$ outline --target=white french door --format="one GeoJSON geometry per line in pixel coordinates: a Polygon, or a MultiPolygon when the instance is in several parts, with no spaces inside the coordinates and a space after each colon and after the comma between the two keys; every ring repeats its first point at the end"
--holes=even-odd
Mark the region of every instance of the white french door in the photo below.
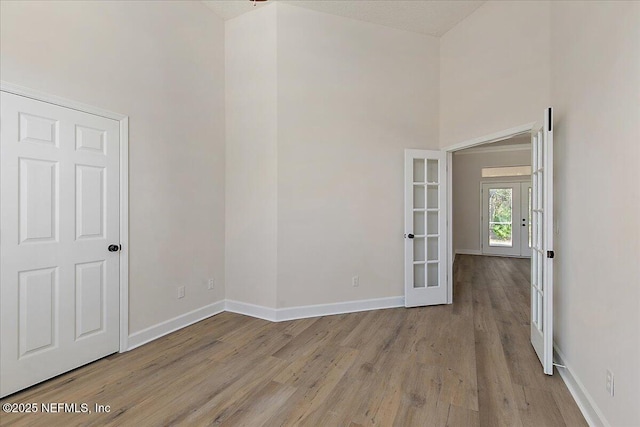
{"type": "Polygon", "coordinates": [[[525,257],[531,256],[530,221],[531,213],[530,202],[531,182],[493,182],[482,184],[481,192],[482,206],[482,254],[525,257]]]}
{"type": "Polygon", "coordinates": [[[120,141],[118,121],[0,91],[0,176],[1,278],[0,295],[0,395],[4,396],[117,351],[119,347],[119,237],[120,230],[119,175],[120,141]]]}
{"type": "Polygon", "coordinates": [[[532,252],[531,275],[531,342],[542,364],[544,373],[549,375],[553,375],[553,260],[554,256],[553,245],[553,112],[550,106],[545,112],[543,124],[532,129],[532,252]]]}
{"type": "Polygon", "coordinates": [[[406,149],[405,155],[405,307],[443,304],[447,303],[447,257],[446,253],[447,241],[447,231],[446,152],[406,149]]]}

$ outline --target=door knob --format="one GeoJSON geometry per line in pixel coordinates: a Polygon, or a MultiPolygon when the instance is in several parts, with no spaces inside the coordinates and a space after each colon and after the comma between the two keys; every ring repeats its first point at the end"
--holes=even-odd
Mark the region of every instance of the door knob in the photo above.
{"type": "Polygon", "coordinates": [[[413,239],[414,238],[414,234],[409,234],[406,236],[410,239],[413,239]]]}
{"type": "Polygon", "coordinates": [[[108,251],[112,252],[116,252],[120,250],[120,246],[118,245],[113,244],[108,246],[108,251]]]}

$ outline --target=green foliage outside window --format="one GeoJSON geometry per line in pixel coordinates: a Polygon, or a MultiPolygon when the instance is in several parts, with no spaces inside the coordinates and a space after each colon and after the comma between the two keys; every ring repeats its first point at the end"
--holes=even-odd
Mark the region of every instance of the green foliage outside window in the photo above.
{"type": "Polygon", "coordinates": [[[511,189],[491,189],[491,196],[489,199],[489,211],[492,215],[490,221],[496,223],[506,222],[509,224],[492,224],[492,231],[496,238],[500,240],[510,240],[512,233],[512,227],[511,223],[512,219],[512,200],[511,189]]]}

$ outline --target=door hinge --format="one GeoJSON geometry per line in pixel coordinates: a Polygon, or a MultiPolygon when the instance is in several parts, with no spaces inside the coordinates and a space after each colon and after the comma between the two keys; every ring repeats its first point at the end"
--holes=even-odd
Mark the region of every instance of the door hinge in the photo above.
{"type": "Polygon", "coordinates": [[[552,250],[548,251],[547,252],[547,258],[553,259],[555,255],[554,251],[552,250]]]}

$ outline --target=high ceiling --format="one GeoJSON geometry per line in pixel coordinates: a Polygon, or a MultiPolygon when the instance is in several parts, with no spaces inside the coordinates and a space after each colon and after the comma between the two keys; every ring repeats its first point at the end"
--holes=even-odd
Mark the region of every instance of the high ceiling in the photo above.
{"type": "Polygon", "coordinates": [[[439,37],[468,16],[486,1],[475,0],[351,0],[271,0],[254,5],[251,0],[206,0],[202,1],[220,17],[227,20],[251,11],[256,7],[263,7],[273,2],[278,1],[317,11],[373,23],[395,28],[439,37]]]}

